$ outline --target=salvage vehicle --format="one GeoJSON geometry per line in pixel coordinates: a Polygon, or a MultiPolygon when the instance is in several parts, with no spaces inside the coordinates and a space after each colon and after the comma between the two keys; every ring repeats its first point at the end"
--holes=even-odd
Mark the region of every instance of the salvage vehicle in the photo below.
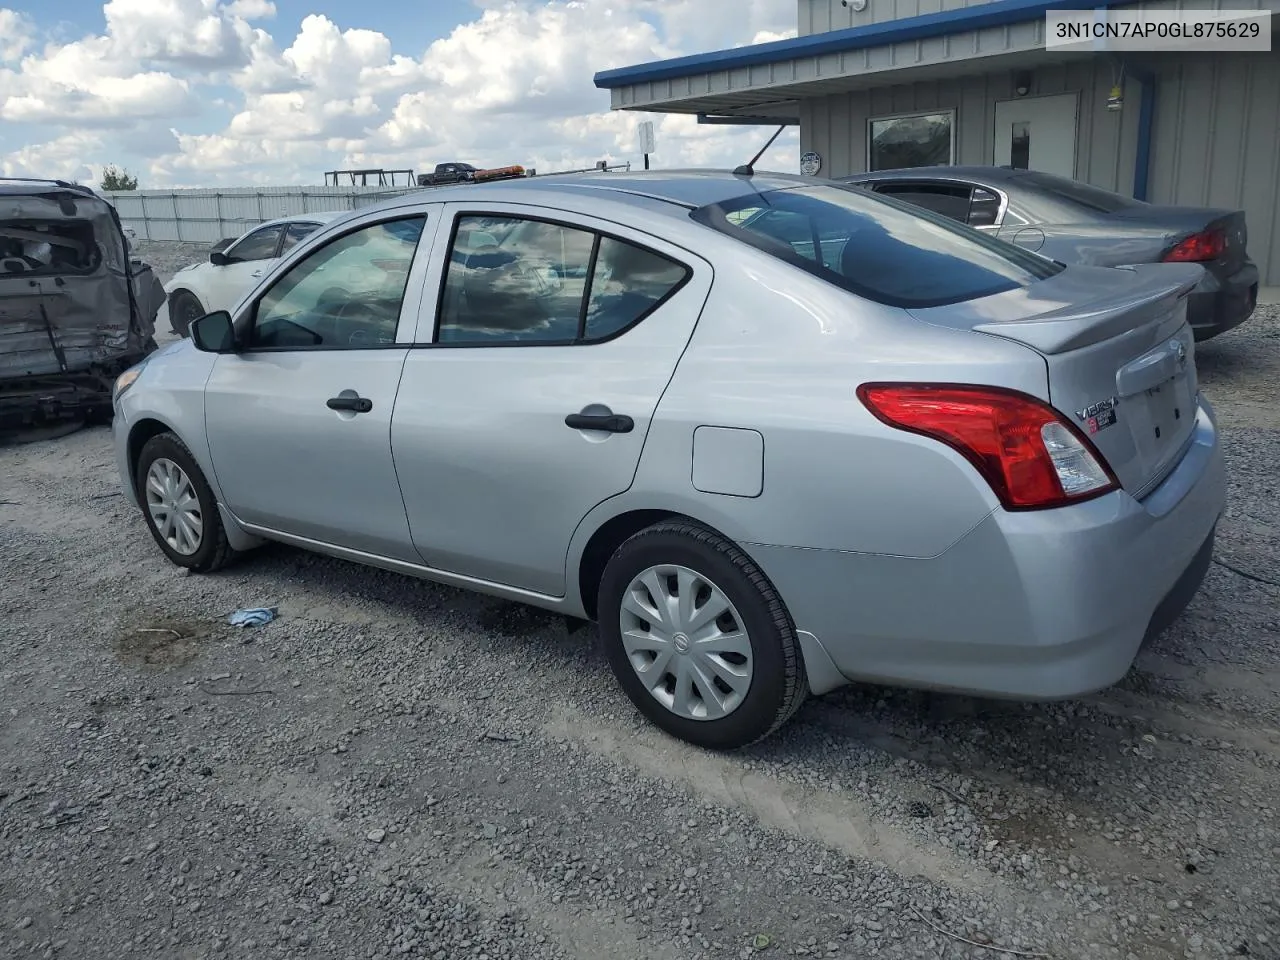
{"type": "Polygon", "coordinates": [[[238,308],[197,319],[189,341],[178,341],[122,375],[116,385],[115,451],[123,487],[171,563],[210,572],[264,541],[275,541],[595,621],[616,678],[643,715],[671,734],[710,748],[736,748],[778,729],[809,695],[861,680],[1025,700],[1074,697],[1112,685],[1126,673],[1142,645],[1181,612],[1205,576],[1225,495],[1225,470],[1212,408],[1200,394],[1186,300],[1204,271],[1190,262],[1114,268],[1062,265],[908,204],[851,187],[749,170],[745,173],[593,174],[441,189],[387,201],[317,231],[267,273],[238,308]]]}
{"type": "Polygon", "coordinates": [[[1037,171],[991,166],[936,166],[878,171],[840,179],[913,203],[1063,262],[1109,266],[1162,262],[1195,262],[1206,268],[1201,280],[1188,299],[1189,319],[1197,341],[1207,340],[1241,324],[1255,312],[1260,273],[1247,253],[1247,228],[1244,210],[1150,204],[1070,179],[1037,171]]]}
{"type": "Polygon", "coordinates": [[[126,236],[113,206],[85,186],[57,180],[31,180],[0,178],[0,436],[13,437],[37,430],[74,425],[112,413],[112,386],[117,376],[155,349],[154,323],[165,292],[149,266],[132,258],[126,236]]]}
{"type": "Polygon", "coordinates": [[[221,240],[211,247],[207,261],[196,263],[179,270],[164,288],[168,296],[170,325],[175,335],[186,337],[192,321],[208,312],[231,309],[279,258],[321,226],[342,215],[343,211],[302,214],[271,220],[255,226],[237,238],[221,240]]]}
{"type": "Polygon", "coordinates": [[[433,186],[449,184],[454,184],[473,181],[477,168],[470,164],[461,162],[437,163],[433,172],[417,175],[417,185],[422,186],[433,186]]]}

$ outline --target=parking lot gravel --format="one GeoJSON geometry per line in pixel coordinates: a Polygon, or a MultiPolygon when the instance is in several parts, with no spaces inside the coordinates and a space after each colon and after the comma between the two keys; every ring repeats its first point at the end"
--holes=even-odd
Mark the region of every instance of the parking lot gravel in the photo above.
{"type": "MultiPolygon", "coordinates": [[[[1217,560],[1194,603],[1115,688],[1079,701],[1028,706],[859,685],[810,701],[779,735],[738,754],[711,755],[667,738],[643,722],[614,683],[591,629],[573,632],[549,614],[282,547],[266,547],[215,576],[188,576],[168,564],[119,493],[107,428],[88,428],[58,439],[0,448],[0,958],[502,958],[571,960],[784,957],[857,958],[1280,958],[1280,310],[1264,306],[1247,325],[1197,348],[1204,391],[1218,409],[1231,471],[1231,502],[1219,530],[1217,560]],[[275,606],[279,617],[263,627],[229,627],[232,610],[275,606]]],[[[150,244],[139,249],[165,276],[186,253],[150,244]]]]}

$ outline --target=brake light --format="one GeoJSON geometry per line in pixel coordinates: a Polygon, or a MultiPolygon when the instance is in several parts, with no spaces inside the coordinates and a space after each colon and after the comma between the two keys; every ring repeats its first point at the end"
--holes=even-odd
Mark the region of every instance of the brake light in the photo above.
{"type": "Polygon", "coordinates": [[[877,418],[892,427],[926,436],[948,445],[964,456],[984,477],[1007,510],[1028,510],[1055,507],[1091,499],[1118,488],[1118,481],[1088,439],[1048,404],[1026,394],[1001,388],[956,384],[878,383],[859,386],[858,397],[877,418]]]}
{"type": "Polygon", "coordinates": [[[1165,255],[1164,260],[1168,262],[1205,262],[1220,259],[1224,254],[1228,243],[1224,230],[1214,229],[1194,234],[1181,241],[1165,255]]]}

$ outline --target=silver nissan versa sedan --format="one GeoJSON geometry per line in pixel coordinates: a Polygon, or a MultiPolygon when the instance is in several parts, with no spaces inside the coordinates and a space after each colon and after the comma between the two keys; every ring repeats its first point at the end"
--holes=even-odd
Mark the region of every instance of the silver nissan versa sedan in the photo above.
{"type": "Polygon", "coordinates": [[[119,470],[162,552],[177,565],[208,572],[268,539],[597,621],[615,676],[642,713],[672,735],[712,748],[736,748],[778,729],[810,694],[859,680],[1029,700],[1071,697],[1110,686],[1127,672],[1142,643],[1181,612],[1203,579],[1226,490],[1213,410],[1200,396],[1185,300],[1203,271],[1192,263],[1113,268],[1062,265],[939,216],[857,188],[781,175],[666,172],[587,175],[435,189],[357,211],[320,228],[283,258],[234,309],[197,319],[191,337],[156,353],[118,378],[114,427],[119,470]]]}

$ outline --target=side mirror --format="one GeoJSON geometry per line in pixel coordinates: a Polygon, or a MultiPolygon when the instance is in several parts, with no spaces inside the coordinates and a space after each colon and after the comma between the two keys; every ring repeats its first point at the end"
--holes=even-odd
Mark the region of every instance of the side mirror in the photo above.
{"type": "Polygon", "coordinates": [[[233,353],[236,349],[235,334],[231,316],[227,311],[218,311],[204,315],[190,325],[190,337],[196,348],[204,352],[223,354],[233,353]]]}
{"type": "Polygon", "coordinates": [[[209,255],[209,259],[210,263],[216,266],[225,266],[233,262],[222,250],[212,250],[209,255]]]}

